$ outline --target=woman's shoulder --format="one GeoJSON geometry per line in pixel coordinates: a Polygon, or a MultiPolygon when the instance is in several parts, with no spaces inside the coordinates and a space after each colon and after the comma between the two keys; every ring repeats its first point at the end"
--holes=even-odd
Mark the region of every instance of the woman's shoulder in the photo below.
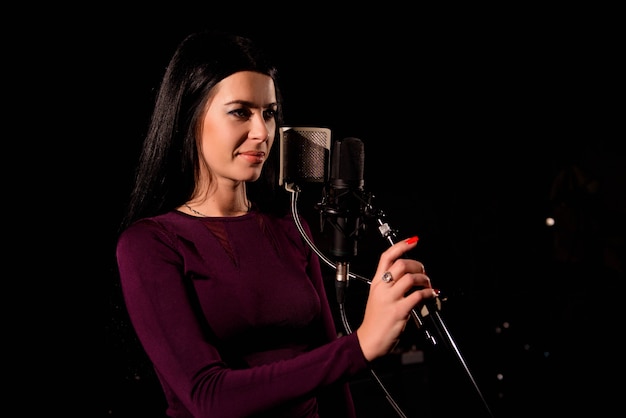
{"type": "Polygon", "coordinates": [[[121,232],[118,241],[130,241],[145,240],[158,235],[165,235],[176,234],[178,231],[183,230],[193,223],[195,218],[175,210],[166,213],[150,217],[142,218],[134,222],[121,232]]]}

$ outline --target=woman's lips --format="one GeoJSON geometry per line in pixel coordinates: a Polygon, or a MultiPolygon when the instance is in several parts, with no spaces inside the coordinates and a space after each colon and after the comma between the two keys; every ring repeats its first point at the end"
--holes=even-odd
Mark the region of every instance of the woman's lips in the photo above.
{"type": "Polygon", "coordinates": [[[239,157],[240,156],[245,159],[249,162],[257,164],[263,162],[265,158],[265,153],[263,152],[259,152],[255,151],[253,152],[245,152],[239,153],[239,157]]]}

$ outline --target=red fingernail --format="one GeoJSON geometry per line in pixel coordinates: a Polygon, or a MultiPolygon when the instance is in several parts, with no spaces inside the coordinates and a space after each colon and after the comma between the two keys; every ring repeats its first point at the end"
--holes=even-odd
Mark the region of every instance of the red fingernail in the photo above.
{"type": "Polygon", "coordinates": [[[414,236],[406,240],[407,245],[408,244],[412,244],[418,242],[419,239],[418,236],[414,236]]]}

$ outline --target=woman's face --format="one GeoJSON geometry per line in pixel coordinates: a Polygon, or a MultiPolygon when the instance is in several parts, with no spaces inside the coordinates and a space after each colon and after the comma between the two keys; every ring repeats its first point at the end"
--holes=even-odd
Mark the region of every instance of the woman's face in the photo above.
{"type": "Polygon", "coordinates": [[[214,88],[212,97],[209,98],[201,126],[201,154],[214,176],[214,179],[220,183],[229,182],[234,184],[245,181],[253,181],[259,178],[263,165],[269,154],[277,127],[275,116],[277,109],[277,101],[274,83],[270,76],[250,71],[241,71],[224,78],[214,88]]]}

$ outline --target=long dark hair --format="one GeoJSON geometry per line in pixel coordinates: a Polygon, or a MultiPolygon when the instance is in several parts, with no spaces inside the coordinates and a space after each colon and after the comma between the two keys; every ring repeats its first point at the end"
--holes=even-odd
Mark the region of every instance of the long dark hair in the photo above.
{"type": "Polygon", "coordinates": [[[249,38],[220,31],[202,31],[187,36],[178,46],[167,67],[158,92],[148,131],[144,141],[126,213],[122,221],[122,230],[136,220],[170,211],[186,202],[192,195],[199,170],[199,155],[196,143],[196,129],[210,91],[218,82],[236,72],[249,70],[270,76],[274,81],[278,106],[276,119],[277,127],[273,146],[260,178],[255,182],[247,183],[248,198],[262,211],[280,211],[287,193],[278,188],[279,148],[279,128],[282,124],[282,99],[278,85],[277,69],[261,49],[249,38]]]}

